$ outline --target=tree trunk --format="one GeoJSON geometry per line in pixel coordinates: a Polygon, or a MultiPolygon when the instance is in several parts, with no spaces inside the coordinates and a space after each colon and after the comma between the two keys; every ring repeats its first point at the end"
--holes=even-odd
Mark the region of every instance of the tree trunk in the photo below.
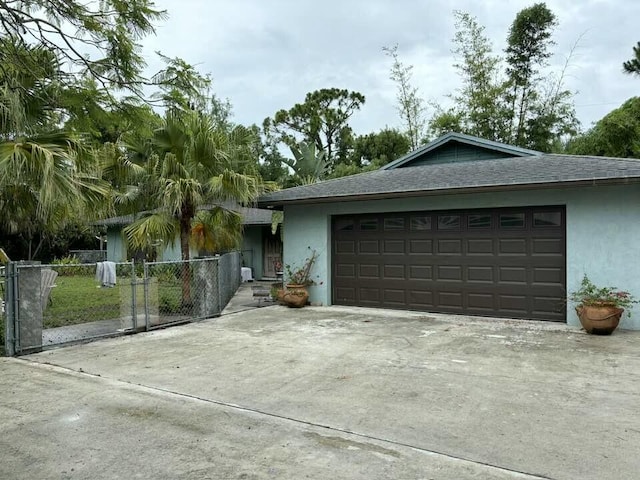
{"type": "Polygon", "coordinates": [[[182,304],[183,308],[189,308],[192,306],[191,287],[190,283],[191,279],[191,272],[189,260],[190,258],[190,252],[189,241],[191,225],[191,220],[189,216],[185,216],[183,215],[180,220],[180,237],[182,264],[182,304]]]}

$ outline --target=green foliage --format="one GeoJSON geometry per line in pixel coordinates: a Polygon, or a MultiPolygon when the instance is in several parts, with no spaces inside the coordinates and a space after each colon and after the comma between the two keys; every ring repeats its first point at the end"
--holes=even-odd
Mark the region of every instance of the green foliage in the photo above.
{"type": "Polygon", "coordinates": [[[397,102],[397,109],[405,128],[405,134],[409,141],[410,147],[413,151],[424,141],[426,133],[425,132],[426,122],[424,101],[419,94],[419,90],[411,83],[413,65],[406,66],[400,61],[398,51],[398,44],[392,47],[383,47],[384,53],[393,60],[392,66],[390,72],[389,77],[396,85],[397,92],[396,96],[397,102]]]}
{"type": "Polygon", "coordinates": [[[307,93],[304,103],[294,105],[291,109],[277,111],[273,118],[266,118],[263,123],[264,132],[269,137],[290,147],[294,146],[303,141],[315,144],[317,150],[325,152],[327,162],[330,169],[338,162],[345,161],[352,138],[352,131],[348,124],[349,119],[365,102],[364,95],[344,89],[330,88],[307,93]]]}
{"type": "Polygon", "coordinates": [[[154,32],[153,22],[164,17],[164,13],[155,9],[153,3],[147,0],[105,0],[98,2],[84,2],[77,0],[56,1],[42,0],[31,0],[27,2],[0,2],[0,36],[8,38],[18,49],[25,45],[32,45],[38,49],[48,50],[65,65],[69,74],[62,78],[63,82],[73,82],[74,76],[88,74],[105,87],[128,88],[138,90],[142,81],[140,73],[145,64],[140,54],[139,41],[145,36],[154,32]],[[85,53],[89,48],[95,53],[90,57],[85,53]]]}
{"type": "Polygon", "coordinates": [[[438,109],[430,124],[430,132],[438,136],[451,131],[455,131],[546,152],[556,149],[560,140],[576,133],[578,125],[572,100],[573,94],[562,86],[569,59],[558,76],[547,71],[553,30],[557,22],[554,14],[541,2],[518,13],[509,31],[504,61],[492,53],[491,43],[474,17],[464,12],[455,12],[456,22],[456,33],[454,39],[455,66],[462,78],[463,86],[459,92],[451,96],[455,103],[454,107],[448,110],[438,109]]]}
{"type": "Polygon", "coordinates": [[[95,265],[83,265],[77,257],[73,256],[67,256],[62,258],[53,260],[51,264],[56,266],[55,271],[61,276],[91,276],[95,271],[95,265]]]}
{"type": "Polygon", "coordinates": [[[284,158],[283,162],[292,169],[296,177],[295,181],[297,185],[305,185],[315,183],[321,180],[326,176],[329,167],[324,150],[317,151],[315,143],[300,142],[299,144],[291,146],[290,149],[294,157],[293,160],[284,158]]]}
{"type": "Polygon", "coordinates": [[[614,306],[620,308],[631,309],[634,303],[639,303],[629,292],[617,290],[617,287],[598,287],[592,283],[586,274],[585,274],[581,282],[580,288],[570,295],[570,300],[584,306],[614,306]]]}
{"type": "Polygon", "coordinates": [[[633,47],[633,54],[634,54],[633,58],[623,63],[623,72],[630,74],[634,74],[640,76],[640,42],[638,42],[636,46],[633,47]]]}
{"type": "Polygon", "coordinates": [[[356,165],[365,166],[374,166],[378,168],[399,158],[409,152],[413,147],[410,140],[396,129],[385,128],[379,132],[358,136],[355,140],[354,147],[352,155],[354,159],[351,163],[356,165]]]}
{"type": "Polygon", "coordinates": [[[568,153],[580,155],[590,155],[626,158],[640,158],[640,97],[633,97],[627,101],[620,107],[607,114],[585,133],[572,139],[568,144],[566,149],[568,153]]]}

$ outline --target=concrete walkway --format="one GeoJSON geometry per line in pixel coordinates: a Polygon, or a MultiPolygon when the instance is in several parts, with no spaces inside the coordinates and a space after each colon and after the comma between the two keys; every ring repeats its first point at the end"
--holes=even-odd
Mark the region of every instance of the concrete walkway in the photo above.
{"type": "Polygon", "coordinates": [[[20,359],[1,359],[0,368],[5,387],[0,393],[1,428],[0,478],[205,478],[494,479],[535,478],[574,479],[637,479],[640,465],[640,332],[617,331],[612,337],[594,337],[565,325],[334,307],[308,307],[300,310],[270,305],[198,323],[45,352],[20,359]]]}

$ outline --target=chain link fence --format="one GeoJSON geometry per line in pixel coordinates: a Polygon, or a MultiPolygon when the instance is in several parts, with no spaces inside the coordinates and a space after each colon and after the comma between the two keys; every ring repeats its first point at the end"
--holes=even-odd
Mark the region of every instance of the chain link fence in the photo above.
{"type": "Polygon", "coordinates": [[[6,355],[28,353],[52,346],[164,327],[219,315],[240,285],[240,256],[237,251],[221,256],[181,262],[125,263],[101,262],[89,264],[46,265],[15,262],[9,264],[2,288],[6,355]]]}

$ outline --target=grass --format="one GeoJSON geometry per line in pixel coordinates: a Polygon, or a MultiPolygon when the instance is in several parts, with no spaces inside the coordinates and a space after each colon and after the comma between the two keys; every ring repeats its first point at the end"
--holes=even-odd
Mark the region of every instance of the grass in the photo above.
{"type": "MultiPolygon", "coordinates": [[[[118,278],[118,282],[114,288],[98,288],[93,276],[57,276],[56,281],[56,287],[52,289],[49,303],[44,311],[43,328],[50,328],[73,325],[102,320],[119,319],[123,314],[121,310],[121,301],[128,304],[122,309],[129,314],[131,297],[129,278],[123,279],[118,278]],[[120,290],[126,288],[126,293],[120,290]]],[[[181,303],[182,294],[180,281],[175,278],[171,279],[163,278],[159,283],[158,287],[159,309],[161,313],[170,314],[179,312],[181,303]]],[[[144,312],[144,290],[142,284],[136,287],[137,309],[139,314],[144,312]]]]}
{"type": "Polygon", "coordinates": [[[44,312],[44,328],[50,328],[85,323],[95,321],[120,318],[120,288],[117,284],[114,288],[99,288],[92,276],[57,276],[56,281],[56,287],[52,289],[49,302],[44,312]]]}

